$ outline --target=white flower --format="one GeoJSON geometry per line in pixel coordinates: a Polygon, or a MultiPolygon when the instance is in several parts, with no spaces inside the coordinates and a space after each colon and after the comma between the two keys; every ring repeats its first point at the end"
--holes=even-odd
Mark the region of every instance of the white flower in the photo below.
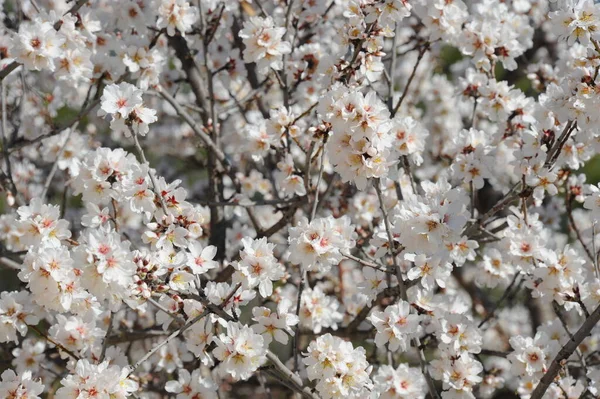
{"type": "Polygon", "coordinates": [[[302,293],[300,313],[300,320],[301,326],[306,327],[318,334],[324,328],[332,327],[335,331],[343,318],[343,314],[340,309],[341,305],[334,296],[329,296],[324,293],[321,287],[318,285],[312,289],[308,288],[304,289],[302,293]]]}
{"type": "Polygon", "coordinates": [[[414,254],[405,254],[405,259],[414,263],[414,265],[408,272],[407,277],[411,280],[419,279],[423,287],[427,290],[431,290],[435,288],[434,281],[439,286],[443,288],[445,287],[445,281],[449,278],[452,268],[446,263],[440,263],[440,260],[435,258],[428,258],[423,254],[415,256],[414,254]]]}
{"type": "Polygon", "coordinates": [[[362,270],[364,281],[360,282],[357,286],[362,294],[367,296],[369,304],[371,303],[374,298],[388,286],[387,283],[386,273],[380,271],[373,268],[366,267],[362,270]]]}
{"type": "Polygon", "coordinates": [[[247,151],[251,154],[253,159],[258,162],[268,154],[272,147],[280,147],[281,143],[279,137],[270,133],[263,120],[256,125],[250,124],[246,126],[245,130],[247,142],[247,151]]]}
{"type": "MultiPolygon", "coordinates": [[[[105,335],[105,331],[96,326],[96,319],[86,320],[80,317],[74,316],[67,317],[59,313],[56,323],[51,326],[49,330],[49,335],[54,341],[59,343],[65,348],[75,353],[84,353],[91,350],[94,345],[98,344],[105,335]]],[[[59,346],[59,351],[64,358],[70,356],[63,352],[59,346]]]]}
{"type": "Polygon", "coordinates": [[[157,21],[158,28],[166,28],[168,36],[175,36],[175,30],[180,32],[183,37],[185,33],[190,30],[193,24],[198,20],[199,16],[198,8],[194,6],[190,6],[189,2],[185,0],[158,0],[159,3],[158,12],[159,17],[157,21]]]}
{"type": "Polygon", "coordinates": [[[386,175],[391,164],[390,149],[394,137],[390,132],[392,125],[389,119],[390,114],[386,106],[377,96],[375,91],[370,91],[365,95],[358,91],[345,93],[338,99],[336,90],[332,90],[321,99],[319,111],[322,118],[331,125],[333,132],[327,143],[327,155],[344,181],[351,181],[361,190],[366,189],[368,178],[380,178],[386,175]]]}
{"type": "Polygon", "coordinates": [[[38,316],[40,312],[37,306],[32,304],[30,296],[27,291],[14,291],[10,292],[4,291],[0,294],[0,343],[12,341],[18,343],[17,331],[22,337],[28,332],[28,324],[35,325],[40,321],[38,316]]]}
{"type": "Polygon", "coordinates": [[[382,365],[377,371],[373,378],[374,386],[375,390],[379,393],[381,399],[424,399],[428,391],[425,379],[420,369],[414,367],[410,367],[406,364],[400,364],[395,370],[389,365],[382,365]]]}
{"type": "Polygon", "coordinates": [[[213,304],[223,308],[228,314],[232,314],[232,310],[238,317],[241,313],[240,307],[246,304],[256,297],[256,292],[252,290],[247,290],[240,288],[234,291],[234,286],[227,283],[217,283],[213,281],[209,281],[204,288],[204,290],[209,301],[213,304]]]}
{"type": "Polygon", "coordinates": [[[187,349],[191,351],[196,356],[200,358],[204,364],[212,365],[212,359],[206,351],[206,347],[211,344],[213,337],[213,325],[210,321],[210,317],[204,317],[189,328],[185,333],[186,341],[185,341],[187,349]]]}
{"type": "Polygon", "coordinates": [[[590,391],[592,394],[596,394],[600,393],[600,371],[599,367],[594,369],[589,369],[587,376],[592,383],[589,387],[590,391]]]}
{"type": "Polygon", "coordinates": [[[58,68],[55,73],[59,79],[75,82],[79,80],[87,81],[92,77],[93,65],[90,59],[91,55],[90,51],[84,51],[77,49],[72,50],[68,49],[60,55],[57,62],[58,68]]]}
{"type": "Polygon", "coordinates": [[[21,346],[16,348],[12,351],[13,359],[12,364],[15,368],[18,374],[22,374],[28,371],[35,374],[40,370],[46,359],[46,355],[45,352],[47,348],[46,342],[43,340],[38,340],[31,338],[27,338],[22,341],[21,346]]]}
{"type": "Polygon", "coordinates": [[[264,307],[256,307],[252,309],[253,319],[258,323],[252,326],[253,330],[263,336],[265,345],[270,344],[273,339],[285,345],[288,343],[288,334],[294,337],[294,332],[291,327],[298,324],[299,318],[294,314],[289,312],[292,302],[284,297],[278,304],[276,312],[264,307]]]}
{"type": "Polygon", "coordinates": [[[589,43],[590,39],[594,39],[598,40],[598,31],[600,27],[600,11],[597,4],[593,1],[589,0],[572,1],[570,5],[563,8],[550,14],[551,19],[556,22],[552,23],[552,30],[560,36],[568,41],[571,46],[577,39],[584,44],[589,43]]]}
{"type": "Polygon", "coordinates": [[[123,119],[127,119],[132,111],[137,107],[142,105],[142,94],[143,92],[131,84],[124,82],[118,85],[116,84],[112,84],[105,87],[101,99],[101,111],[99,111],[99,115],[109,114],[114,116],[118,115],[123,119]]]}
{"type": "Polygon", "coordinates": [[[352,344],[330,334],[325,334],[310,343],[305,356],[302,360],[307,367],[308,378],[312,381],[317,380],[317,390],[322,398],[362,398],[368,396],[368,392],[373,385],[369,377],[371,367],[366,359],[364,347],[353,348],[352,344]]]}
{"type": "Polygon", "coordinates": [[[464,351],[459,357],[449,357],[445,355],[440,359],[433,360],[430,367],[432,376],[437,379],[442,380],[444,389],[449,389],[444,393],[444,397],[460,397],[475,398],[472,394],[474,387],[483,380],[480,374],[483,369],[482,364],[464,351]]]}
{"type": "Polygon", "coordinates": [[[243,289],[252,289],[258,286],[259,290],[261,296],[266,298],[272,294],[273,288],[272,282],[277,281],[283,277],[284,273],[284,269],[274,256],[273,252],[275,244],[268,243],[267,239],[264,237],[257,240],[253,240],[249,238],[243,238],[242,243],[244,247],[240,252],[240,261],[233,264],[234,268],[238,271],[233,277],[234,282],[242,282],[243,289]]]}
{"type": "Polygon", "coordinates": [[[418,165],[424,160],[421,155],[425,148],[425,142],[430,133],[417,121],[411,117],[402,117],[396,116],[391,122],[390,134],[394,137],[393,143],[393,147],[400,156],[410,155],[415,163],[418,165]]]}
{"type": "Polygon", "coordinates": [[[201,373],[201,369],[197,368],[191,373],[185,369],[180,369],[178,372],[178,380],[168,381],[165,385],[165,390],[170,393],[177,394],[176,399],[211,398],[217,398],[216,391],[218,387],[212,380],[203,377],[201,373]]]}
{"type": "Polygon", "coordinates": [[[65,246],[57,247],[45,246],[41,245],[37,251],[30,250],[23,262],[23,268],[18,275],[22,281],[27,282],[27,287],[31,290],[33,297],[37,304],[51,310],[62,312],[71,310],[72,303],[85,295],[82,291],[77,275],[79,271],[74,268],[70,253],[65,246]]]}
{"type": "Polygon", "coordinates": [[[19,215],[19,223],[21,223],[24,234],[20,239],[24,245],[29,246],[39,245],[43,243],[50,246],[60,246],[61,240],[66,239],[71,237],[71,233],[68,228],[69,224],[66,220],[60,219],[60,206],[42,204],[41,198],[33,198],[28,206],[22,206],[16,211],[19,215]]]}
{"type": "Polygon", "coordinates": [[[128,241],[122,241],[119,234],[110,228],[86,229],[80,237],[80,244],[73,252],[73,258],[83,272],[81,276],[81,285],[101,300],[107,299],[116,306],[121,299],[129,297],[129,288],[133,283],[133,276],[136,271],[136,266],[133,262],[133,255],[129,248],[130,244],[128,241]]]}
{"type": "Polygon", "coordinates": [[[32,375],[31,371],[26,371],[17,375],[13,370],[7,369],[1,374],[0,389],[0,396],[4,398],[27,399],[40,399],[45,387],[40,381],[32,379],[32,375]]]}
{"type": "Polygon", "coordinates": [[[213,260],[217,252],[217,248],[214,246],[208,246],[203,248],[201,244],[196,241],[192,241],[188,246],[189,253],[187,254],[187,261],[186,265],[189,266],[194,274],[203,274],[212,269],[218,267],[218,262],[213,260]]]}
{"type": "Polygon", "coordinates": [[[15,37],[14,47],[12,51],[15,55],[16,60],[24,65],[26,69],[35,70],[47,69],[51,71],[55,71],[54,61],[61,53],[61,47],[66,40],[58,34],[51,23],[36,18],[33,22],[25,22],[20,25],[18,34],[15,37]]]}
{"type": "Polygon", "coordinates": [[[375,327],[377,331],[375,342],[378,347],[383,347],[388,343],[390,351],[396,351],[399,349],[406,351],[410,344],[410,339],[415,338],[420,331],[419,325],[421,318],[418,314],[410,314],[410,303],[401,300],[398,304],[388,306],[383,312],[373,311],[368,319],[375,327]]]}
{"type": "Polygon", "coordinates": [[[600,185],[598,186],[588,185],[590,194],[586,197],[583,205],[585,209],[591,210],[592,216],[597,220],[600,215],[600,185]]]}
{"type": "Polygon", "coordinates": [[[445,345],[444,350],[449,353],[461,354],[462,352],[477,353],[481,352],[482,336],[475,324],[464,315],[450,313],[439,318],[440,328],[437,333],[440,341],[445,345]]]}
{"type": "Polygon", "coordinates": [[[342,258],[342,251],[351,249],[355,244],[355,236],[354,229],[348,217],[342,217],[336,220],[332,216],[325,218],[316,218],[309,223],[308,219],[304,218],[294,227],[290,228],[290,234],[289,238],[290,248],[290,261],[296,264],[300,264],[308,270],[317,270],[328,271],[332,265],[337,264],[342,258]]]}
{"type": "Polygon", "coordinates": [[[249,327],[241,325],[235,322],[227,322],[227,334],[221,334],[213,339],[217,347],[213,350],[213,354],[217,360],[221,361],[220,370],[225,373],[229,374],[235,379],[247,380],[266,360],[266,350],[262,336],[257,334],[249,327]]]}
{"type": "Polygon", "coordinates": [[[185,293],[191,292],[192,293],[197,293],[195,278],[193,274],[183,271],[179,270],[172,273],[169,280],[169,287],[174,290],[185,293]]]}
{"type": "Polygon", "coordinates": [[[119,399],[125,399],[138,390],[138,383],[128,377],[130,371],[128,367],[120,367],[116,365],[112,365],[107,361],[97,364],[92,364],[87,359],[82,359],[77,361],[73,374],[70,374],[61,380],[61,386],[56,393],[57,396],[63,398],[95,397],[107,397],[119,399]]]}
{"type": "MultiPolygon", "coordinates": [[[[134,132],[142,136],[144,136],[148,133],[149,129],[148,125],[157,121],[156,112],[155,110],[145,107],[141,105],[136,105],[133,109],[129,115],[127,120],[131,123],[131,127],[134,132]]],[[[124,130],[126,136],[130,136],[128,128],[124,130]]],[[[116,131],[116,127],[111,123],[111,127],[116,131]]],[[[121,120],[119,119],[113,119],[113,122],[121,120]]]]}
{"type": "Polygon", "coordinates": [[[547,345],[550,344],[545,334],[539,331],[534,338],[528,337],[516,336],[510,337],[510,343],[514,351],[507,356],[513,367],[510,371],[516,375],[524,375],[540,377],[547,368],[551,359],[551,353],[546,352],[550,349],[547,345]]]}
{"type": "Polygon", "coordinates": [[[245,47],[243,54],[245,63],[256,62],[259,72],[264,72],[271,68],[277,70],[282,69],[282,55],[291,53],[291,46],[289,42],[281,40],[287,30],[284,28],[276,28],[273,19],[270,17],[263,18],[255,16],[250,18],[244,25],[238,36],[243,39],[245,47]]]}

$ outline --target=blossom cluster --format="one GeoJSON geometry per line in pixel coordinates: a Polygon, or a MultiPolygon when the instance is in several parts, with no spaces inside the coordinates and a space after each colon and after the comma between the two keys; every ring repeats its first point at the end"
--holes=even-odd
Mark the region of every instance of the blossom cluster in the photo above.
{"type": "Polygon", "coordinates": [[[597,169],[600,153],[600,4],[591,0],[238,0],[5,0],[0,2],[0,359],[0,398],[23,399],[178,399],[300,396],[311,398],[459,399],[482,398],[563,399],[600,397],[600,187],[597,169]]]}

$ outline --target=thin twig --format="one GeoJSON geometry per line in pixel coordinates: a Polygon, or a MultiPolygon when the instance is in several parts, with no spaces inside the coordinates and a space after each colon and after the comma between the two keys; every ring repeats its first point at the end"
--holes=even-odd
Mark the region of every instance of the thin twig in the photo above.
{"type": "Polygon", "coordinates": [[[146,299],[146,300],[155,307],[169,316],[175,320],[183,322],[185,322],[185,320],[179,314],[171,312],[171,311],[152,298],[150,297],[146,299]]]}
{"type": "Polygon", "coordinates": [[[303,196],[295,196],[290,198],[284,199],[263,200],[257,201],[248,200],[244,199],[240,200],[236,198],[228,201],[211,202],[203,201],[198,201],[199,204],[206,206],[217,206],[250,207],[273,206],[283,205],[287,205],[299,202],[306,200],[306,196],[302,195],[303,196]]]}
{"type": "Polygon", "coordinates": [[[471,219],[474,220],[475,218],[475,209],[476,197],[476,193],[473,180],[472,182],[471,180],[469,184],[470,190],[470,211],[471,219]]]}
{"type": "Polygon", "coordinates": [[[1,82],[1,91],[2,109],[1,107],[2,115],[2,144],[3,152],[5,160],[6,168],[5,178],[10,186],[10,190],[17,205],[21,205],[25,202],[21,200],[20,195],[14,182],[12,171],[11,163],[9,155],[8,140],[7,115],[6,89],[5,82],[1,82]]]}
{"type": "Polygon", "coordinates": [[[396,269],[398,283],[400,287],[401,296],[404,301],[407,298],[405,284],[402,274],[401,270],[397,262],[395,252],[394,250],[395,246],[395,240],[394,242],[391,226],[386,208],[384,202],[380,186],[380,181],[376,180],[374,184],[383,217],[384,224],[388,239],[388,252],[392,260],[393,265],[395,271],[396,269]]]}
{"type": "MultiPolygon", "coordinates": [[[[595,250],[591,251],[585,243],[582,235],[574,219],[572,211],[572,197],[568,191],[565,200],[567,217],[569,222],[570,226],[575,233],[577,239],[583,247],[584,251],[590,260],[594,265],[596,273],[598,272],[597,267],[597,263],[595,255],[594,257],[595,250]]],[[[592,244],[594,245],[595,238],[595,234],[593,234],[592,239],[592,244]]],[[[594,222],[592,231],[594,232],[595,220],[594,222]]],[[[598,277],[598,274],[595,276],[598,277]]]]}
{"type": "Polygon", "coordinates": [[[13,260],[6,257],[0,257],[0,265],[2,265],[10,269],[17,270],[21,270],[21,265],[16,262],[13,260]]]}
{"type": "Polygon", "coordinates": [[[104,341],[102,347],[100,356],[99,361],[99,363],[102,363],[105,357],[107,346],[108,348],[109,340],[109,336],[111,335],[113,326],[113,321],[114,315],[112,311],[110,313],[108,326],[107,329],[104,341]]]}
{"type": "Polygon", "coordinates": [[[392,55],[389,73],[388,96],[387,103],[389,111],[392,112],[393,110],[393,96],[395,88],[395,75],[397,55],[396,49],[397,45],[398,33],[397,34],[398,28],[398,23],[395,23],[394,30],[394,36],[392,42],[392,55]]]}
{"type": "Polygon", "coordinates": [[[467,226],[463,232],[463,235],[471,236],[479,230],[478,226],[482,226],[486,221],[494,215],[499,212],[503,209],[510,203],[519,197],[521,193],[518,191],[521,185],[521,181],[512,186],[510,190],[488,211],[482,215],[476,220],[467,225],[467,226]]]}
{"type": "Polygon", "coordinates": [[[40,142],[45,139],[59,134],[63,131],[71,126],[76,122],[80,120],[85,116],[99,104],[100,104],[100,99],[96,99],[90,103],[87,107],[83,107],[77,116],[76,116],[63,125],[55,127],[49,132],[41,135],[33,139],[28,140],[26,139],[21,139],[10,143],[9,153],[12,153],[24,147],[40,142]]]}
{"type": "Polygon", "coordinates": [[[426,43],[423,47],[419,52],[416,62],[412,71],[409,77],[403,92],[397,104],[393,109],[391,113],[392,119],[398,111],[406,97],[408,93],[409,88],[416,74],[419,65],[424,55],[429,48],[430,43],[426,43]]]}
{"type": "Polygon", "coordinates": [[[72,133],[76,128],[79,122],[80,121],[76,121],[73,126],[69,129],[65,139],[59,150],[59,151],[56,155],[56,160],[53,165],[49,173],[45,182],[41,196],[40,196],[43,202],[46,198],[47,194],[52,181],[55,174],[58,169],[58,165],[60,158],[63,154],[68,143],[72,133]]]}
{"type": "Polygon", "coordinates": [[[499,357],[506,358],[510,352],[504,352],[493,350],[485,349],[481,349],[480,354],[483,355],[490,356],[494,356],[499,357]]]}
{"type": "Polygon", "coordinates": [[[215,155],[229,176],[235,176],[235,172],[226,156],[207,133],[203,129],[200,125],[198,125],[176,100],[163,88],[161,86],[157,86],[156,90],[175,110],[180,117],[187,123],[201,140],[215,155]]]}
{"type": "Polygon", "coordinates": [[[132,130],[131,132],[133,136],[135,146],[144,164],[148,165],[148,175],[150,179],[152,184],[152,188],[155,194],[158,198],[166,217],[168,214],[168,209],[161,193],[157,182],[153,174],[149,163],[146,158],[144,151],[139,142],[137,135],[137,133],[132,130]]]}
{"type": "Polygon", "coordinates": [[[324,160],[326,151],[325,150],[325,143],[323,143],[322,151],[320,159],[320,164],[319,173],[316,184],[314,201],[312,205],[312,209],[310,217],[310,221],[311,221],[315,218],[318,204],[319,200],[319,188],[323,173],[324,167],[324,160]]]}
{"type": "Polygon", "coordinates": [[[573,131],[577,128],[577,123],[571,120],[569,120],[566,125],[561,134],[557,140],[554,146],[548,150],[546,159],[544,167],[548,169],[552,169],[561,152],[564,145],[570,136],[573,131]]]}
{"type": "Polygon", "coordinates": [[[348,253],[342,253],[343,256],[356,262],[364,266],[369,267],[382,272],[387,273],[396,273],[387,270],[381,265],[363,260],[348,253]]]}
{"type": "Polygon", "coordinates": [[[78,356],[58,342],[53,339],[33,325],[26,325],[38,334],[38,335],[54,345],[61,350],[71,357],[76,360],[80,360],[79,356],[78,356]]]}
{"type": "MultiPolygon", "coordinates": [[[[555,301],[552,302],[554,312],[558,318],[567,334],[568,334],[569,338],[573,339],[573,335],[570,330],[568,326],[567,322],[560,308],[560,305],[555,301]]],[[[587,375],[587,367],[586,363],[585,358],[578,347],[575,351],[580,361],[580,363],[583,369],[586,370],[587,375]]]]}
{"type": "Polygon", "coordinates": [[[494,307],[487,315],[478,325],[478,328],[480,328],[484,325],[491,319],[494,317],[495,313],[500,306],[511,294],[511,290],[512,288],[515,284],[520,274],[516,273],[511,282],[500,299],[499,300],[494,307]]]}
{"type": "MultiPolygon", "coordinates": [[[[306,284],[307,272],[301,264],[299,267],[301,279],[298,286],[297,300],[296,309],[296,317],[300,320],[300,315],[302,295],[304,289],[306,284]]],[[[300,338],[300,322],[296,325],[293,340],[293,349],[294,367],[294,371],[297,371],[299,368],[299,362],[298,358],[299,354],[300,338]]]]}
{"type": "MultiPolygon", "coordinates": [[[[397,263],[396,256],[394,249],[395,245],[391,229],[391,225],[384,202],[380,186],[380,180],[376,179],[374,186],[379,200],[380,208],[382,212],[386,231],[388,238],[388,251],[392,259],[393,266],[397,272],[397,278],[402,300],[408,302],[407,292],[401,269],[397,263]]],[[[440,396],[436,389],[435,384],[427,368],[427,361],[419,338],[415,337],[412,341],[417,351],[422,372],[427,383],[430,394],[435,399],[439,399],[440,396]]]]}
{"type": "MultiPolygon", "coordinates": [[[[181,327],[170,335],[164,340],[155,346],[149,351],[130,368],[128,376],[132,373],[138,368],[161,348],[190,328],[196,323],[206,316],[211,313],[211,309],[207,309],[200,314],[187,322],[181,327]]],[[[225,300],[218,306],[221,310],[240,287],[241,284],[237,284],[225,300]]]]}
{"type": "Polygon", "coordinates": [[[596,229],[596,220],[594,220],[592,224],[592,253],[597,255],[593,257],[592,261],[594,265],[595,274],[597,279],[600,279],[600,267],[598,263],[598,259],[595,240],[596,232],[595,227],[596,229]]]}

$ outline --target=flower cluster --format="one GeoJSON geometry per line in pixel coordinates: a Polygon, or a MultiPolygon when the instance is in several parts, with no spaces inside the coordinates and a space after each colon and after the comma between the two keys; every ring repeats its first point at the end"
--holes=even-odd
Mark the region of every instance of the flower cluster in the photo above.
{"type": "Polygon", "coordinates": [[[105,361],[97,365],[93,364],[86,360],[79,360],[76,364],[72,374],[70,374],[61,380],[62,387],[57,390],[56,394],[61,397],[81,397],[90,396],[124,398],[129,396],[138,389],[138,384],[134,381],[128,378],[129,371],[127,367],[123,368],[105,361]]]}
{"type": "Polygon", "coordinates": [[[39,322],[39,317],[40,311],[32,302],[32,296],[26,291],[15,291],[11,292],[3,291],[0,295],[0,342],[8,342],[10,341],[19,342],[18,333],[23,337],[27,332],[28,328],[28,324],[35,324],[39,322]]]}
{"type": "Polygon", "coordinates": [[[29,370],[21,374],[16,374],[13,370],[9,369],[1,373],[0,392],[4,398],[33,399],[39,399],[41,394],[44,392],[44,385],[32,378],[32,374],[29,370]]]}
{"type": "Polygon", "coordinates": [[[327,146],[330,159],[343,180],[355,183],[359,189],[366,189],[368,178],[380,178],[385,177],[392,162],[390,153],[393,137],[390,133],[390,114],[384,103],[377,98],[376,92],[370,91],[366,96],[359,92],[353,93],[347,92],[340,86],[330,92],[319,105],[319,112],[325,122],[332,131],[327,146]]]}
{"type": "Polygon", "coordinates": [[[266,298],[273,294],[273,281],[279,281],[283,276],[285,271],[283,267],[277,260],[273,254],[275,244],[268,243],[265,237],[258,240],[252,240],[248,238],[243,239],[242,243],[244,247],[240,252],[240,261],[234,264],[234,268],[238,271],[233,276],[233,282],[241,281],[243,289],[251,289],[258,287],[260,295],[266,298]]]}
{"type": "Polygon", "coordinates": [[[157,26],[160,28],[166,28],[168,36],[173,36],[177,30],[184,37],[185,33],[192,28],[193,24],[197,21],[199,17],[198,8],[190,5],[190,3],[185,0],[163,0],[156,3],[159,3],[157,26]]]}
{"type": "Polygon", "coordinates": [[[317,390],[322,397],[327,399],[337,397],[359,398],[364,396],[373,385],[369,377],[370,367],[366,359],[363,347],[353,348],[352,344],[330,334],[325,334],[309,344],[307,354],[303,361],[307,368],[307,372],[309,380],[317,380],[317,390]]]}
{"type": "Polygon", "coordinates": [[[292,327],[298,324],[298,318],[295,314],[290,312],[291,302],[286,299],[282,299],[278,305],[276,311],[272,311],[264,307],[257,307],[252,310],[253,318],[257,323],[251,327],[262,336],[266,345],[270,344],[274,339],[282,344],[287,344],[289,340],[288,335],[295,336],[292,327]]]}
{"type": "Polygon", "coordinates": [[[388,306],[383,312],[374,311],[369,317],[369,321],[373,324],[377,331],[375,342],[379,348],[387,346],[391,351],[397,351],[400,349],[405,352],[410,344],[409,339],[417,336],[420,331],[420,317],[415,314],[410,314],[410,304],[406,302],[402,301],[400,303],[388,306]]]}
{"type": "Polygon", "coordinates": [[[264,73],[270,68],[277,70],[281,70],[283,66],[282,60],[282,56],[291,52],[291,44],[282,38],[286,32],[286,28],[282,27],[276,27],[272,17],[263,18],[259,17],[252,17],[244,25],[244,29],[239,32],[239,37],[243,39],[245,47],[243,55],[245,63],[255,62],[259,71],[264,73]]]}
{"type": "Polygon", "coordinates": [[[257,334],[250,328],[246,326],[241,326],[234,322],[227,322],[227,332],[215,338],[216,347],[213,353],[216,359],[221,362],[220,367],[223,372],[230,374],[233,378],[244,379],[248,379],[258,367],[262,365],[265,360],[266,350],[263,337],[257,334]]]}
{"type": "MultiPolygon", "coordinates": [[[[111,129],[115,132],[121,132],[127,136],[131,136],[131,132],[145,136],[149,130],[148,125],[157,120],[155,111],[143,106],[142,96],[143,92],[135,86],[128,83],[122,83],[118,85],[114,84],[107,86],[103,92],[101,100],[101,108],[98,115],[111,115],[112,119],[111,124],[111,129]]],[[[128,66],[130,70],[135,69],[130,64],[128,66]]],[[[135,57],[139,59],[139,57],[136,53],[135,57]]]]}
{"type": "Polygon", "coordinates": [[[342,258],[342,253],[351,249],[355,244],[355,234],[349,218],[343,217],[336,219],[332,217],[314,219],[309,222],[307,218],[302,219],[295,227],[290,228],[289,242],[290,244],[290,261],[296,264],[302,265],[306,270],[317,270],[325,272],[329,270],[331,266],[339,263],[342,258]]]}

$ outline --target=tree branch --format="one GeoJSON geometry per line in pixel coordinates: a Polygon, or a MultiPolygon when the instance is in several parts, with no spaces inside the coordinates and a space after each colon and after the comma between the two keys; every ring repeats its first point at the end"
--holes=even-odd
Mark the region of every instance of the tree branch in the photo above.
{"type": "Polygon", "coordinates": [[[565,365],[566,361],[575,351],[583,340],[590,335],[591,330],[594,328],[600,319],[600,304],[596,308],[584,322],[578,330],[567,343],[563,346],[554,359],[546,372],[532,393],[529,399],[542,399],[548,388],[552,383],[562,367],[565,365]]]}

